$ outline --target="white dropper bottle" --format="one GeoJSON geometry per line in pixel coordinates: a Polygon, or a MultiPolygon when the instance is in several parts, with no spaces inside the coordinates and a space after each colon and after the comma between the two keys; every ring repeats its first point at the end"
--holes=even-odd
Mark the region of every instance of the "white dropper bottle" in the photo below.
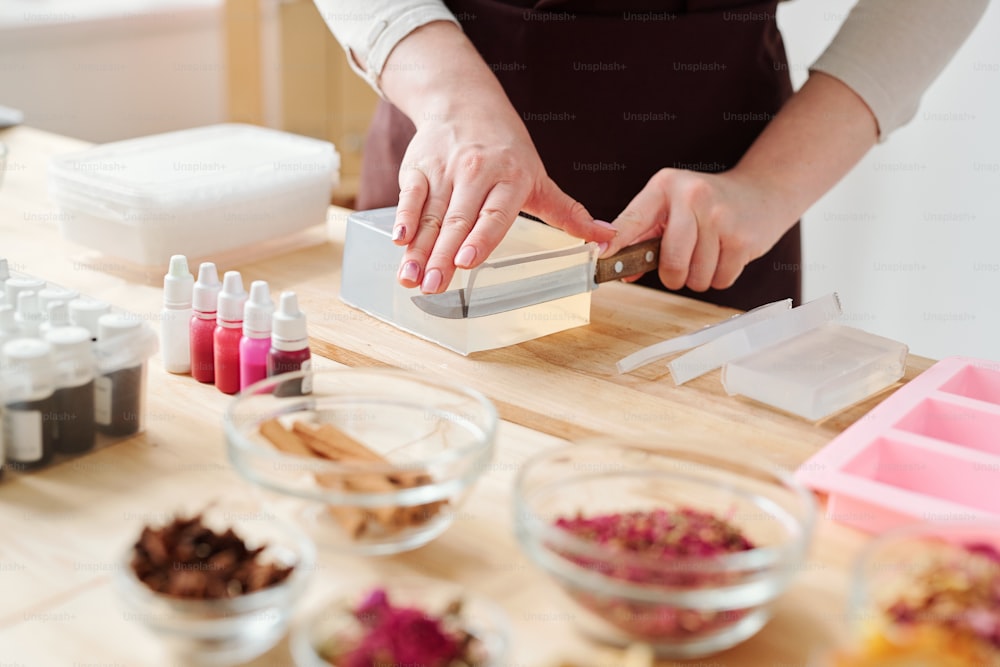
{"type": "Polygon", "coordinates": [[[164,277],[163,308],[161,312],[161,325],[160,330],[161,354],[164,367],[167,372],[180,374],[189,373],[191,369],[190,324],[192,313],[192,297],[194,281],[184,255],[172,255],[168,271],[164,277]]]}

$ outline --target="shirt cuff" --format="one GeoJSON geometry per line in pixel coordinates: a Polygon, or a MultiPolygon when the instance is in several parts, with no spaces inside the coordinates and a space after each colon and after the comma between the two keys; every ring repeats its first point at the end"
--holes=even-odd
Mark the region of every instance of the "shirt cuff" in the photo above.
{"type": "Polygon", "coordinates": [[[447,21],[459,25],[455,17],[440,0],[418,3],[408,2],[384,3],[390,5],[384,12],[376,12],[362,29],[352,28],[346,36],[341,25],[337,25],[333,16],[326,21],[345,50],[351,68],[360,76],[384,99],[380,84],[381,76],[389,56],[396,45],[417,28],[435,21],[447,21]]]}

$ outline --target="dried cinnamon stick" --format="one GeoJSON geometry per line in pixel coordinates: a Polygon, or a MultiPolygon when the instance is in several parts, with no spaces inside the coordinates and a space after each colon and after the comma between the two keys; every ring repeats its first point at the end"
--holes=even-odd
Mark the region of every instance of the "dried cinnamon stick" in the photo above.
{"type": "Polygon", "coordinates": [[[277,449],[290,454],[309,457],[313,456],[313,451],[303,443],[301,439],[293,433],[287,430],[276,417],[263,423],[259,428],[261,435],[274,445],[277,449]]]}
{"type": "MultiPolygon", "coordinates": [[[[304,422],[295,422],[289,431],[275,418],[261,425],[260,433],[281,451],[302,456],[315,456],[339,462],[390,463],[386,459],[331,424],[315,426],[304,422]]],[[[391,506],[366,509],[346,506],[329,506],[330,513],[352,539],[360,539],[377,525],[388,531],[394,531],[425,523],[438,513],[448,501],[436,501],[416,506],[395,507],[391,506]]],[[[361,472],[352,474],[317,473],[315,477],[320,486],[364,493],[385,493],[432,483],[432,477],[423,470],[399,471],[388,474],[361,472]]]]}

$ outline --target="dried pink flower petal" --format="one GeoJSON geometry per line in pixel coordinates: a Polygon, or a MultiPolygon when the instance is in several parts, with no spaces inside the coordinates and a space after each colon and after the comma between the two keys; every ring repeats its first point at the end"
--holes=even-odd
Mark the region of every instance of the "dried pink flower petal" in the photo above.
{"type": "MultiPolygon", "coordinates": [[[[456,667],[473,664],[474,639],[461,628],[455,616],[434,617],[417,608],[392,605],[385,589],[373,589],[352,612],[362,630],[354,638],[341,637],[335,644],[335,650],[323,656],[329,661],[341,667],[390,667],[394,665],[406,665],[410,667],[456,667]]],[[[460,604],[448,608],[460,609],[460,604]]]]}
{"type": "MultiPolygon", "coordinates": [[[[734,525],[712,514],[689,508],[670,510],[660,509],[588,516],[559,517],[554,524],[579,538],[597,543],[608,550],[608,555],[598,559],[572,554],[563,555],[578,565],[612,578],[643,584],[676,588],[701,588],[725,585],[733,580],[734,574],[717,571],[699,571],[694,567],[663,568],[663,565],[683,559],[705,560],[754,548],[753,543],[734,525]],[[625,563],[614,557],[618,553],[638,554],[649,560],[648,566],[625,563]]],[[[680,608],[659,604],[641,603],[575,589],[570,592],[576,600],[631,636],[644,639],[687,638],[714,632],[743,618],[750,610],[742,609],[713,612],[680,608]]]]}

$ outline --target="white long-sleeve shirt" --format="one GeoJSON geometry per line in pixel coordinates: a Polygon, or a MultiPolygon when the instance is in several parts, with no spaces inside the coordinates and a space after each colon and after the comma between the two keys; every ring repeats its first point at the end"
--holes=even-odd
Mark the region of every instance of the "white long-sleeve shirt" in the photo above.
{"type": "MultiPolygon", "coordinates": [[[[810,68],[836,77],[857,93],[871,109],[878,123],[881,141],[915,116],[922,95],[942,70],[978,22],[990,0],[963,0],[947,3],[933,0],[859,0],[829,46],[810,68]]],[[[352,67],[380,94],[379,80],[389,54],[399,41],[423,24],[443,20],[459,23],[441,0],[314,0],[331,31],[345,49],[352,67]]]]}

